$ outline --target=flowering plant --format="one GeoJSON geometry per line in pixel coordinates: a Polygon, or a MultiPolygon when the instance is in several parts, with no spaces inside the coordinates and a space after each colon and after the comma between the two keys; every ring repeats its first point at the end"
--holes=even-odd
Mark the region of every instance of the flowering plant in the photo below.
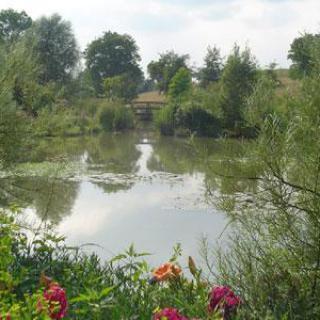
{"type": "Polygon", "coordinates": [[[181,268],[171,263],[165,263],[153,271],[153,277],[152,279],[157,282],[163,281],[174,278],[178,277],[182,271],[181,268]]]}
{"type": "Polygon", "coordinates": [[[208,308],[209,312],[214,312],[219,310],[222,314],[223,315],[223,319],[229,319],[231,315],[237,308],[241,303],[240,299],[229,287],[225,286],[215,286],[212,290],[210,294],[210,299],[208,308]]]}
{"type": "Polygon", "coordinates": [[[161,310],[154,315],[153,320],[188,320],[188,319],[180,314],[177,309],[171,308],[165,308],[161,310]]]}
{"type": "MultiPolygon", "coordinates": [[[[48,307],[48,313],[51,319],[62,319],[66,316],[67,308],[68,307],[65,289],[62,288],[58,283],[53,281],[48,277],[47,277],[42,274],[41,277],[41,282],[45,285],[45,289],[43,295],[43,297],[48,307]]],[[[43,309],[42,303],[39,301],[38,306],[39,310],[43,309]]]]}

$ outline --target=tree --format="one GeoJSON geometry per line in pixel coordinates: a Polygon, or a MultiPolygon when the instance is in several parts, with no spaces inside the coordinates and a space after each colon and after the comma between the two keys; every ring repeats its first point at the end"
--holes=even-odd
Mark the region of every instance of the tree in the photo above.
{"type": "Polygon", "coordinates": [[[122,99],[127,102],[131,101],[132,99],[136,97],[137,89],[137,84],[133,81],[131,76],[127,73],[123,73],[123,74],[107,78],[104,80],[105,96],[111,100],[118,99],[122,99]]]}
{"type": "Polygon", "coordinates": [[[0,41],[6,43],[10,44],[18,40],[32,24],[32,19],[27,15],[25,11],[18,12],[12,9],[8,9],[0,11],[0,41]]]}
{"type": "Polygon", "coordinates": [[[23,35],[20,39],[10,45],[9,47],[3,45],[3,57],[2,70],[7,87],[10,91],[12,101],[14,102],[18,110],[27,113],[28,115],[35,116],[39,110],[39,109],[47,106],[54,101],[52,86],[44,86],[39,83],[40,68],[38,62],[37,56],[34,55],[34,44],[33,39],[26,35],[23,35]]]}
{"type": "Polygon", "coordinates": [[[13,90],[16,79],[16,75],[20,70],[24,70],[25,62],[26,60],[17,59],[18,54],[11,48],[9,52],[0,46],[0,63],[2,67],[0,70],[0,168],[10,165],[18,159],[19,155],[25,144],[28,128],[24,114],[17,108],[17,104],[14,100],[13,94],[14,90],[13,90]]]}
{"type": "MultiPolygon", "coordinates": [[[[310,77],[306,76],[303,80],[303,88],[297,97],[286,98],[287,108],[291,110],[286,119],[274,113],[269,114],[264,120],[259,137],[252,146],[254,151],[246,155],[246,161],[240,160],[242,170],[239,170],[242,181],[257,181],[259,191],[253,195],[251,190],[243,194],[237,193],[225,199],[225,204],[229,206],[228,213],[234,223],[228,248],[220,257],[218,264],[219,276],[217,282],[227,279],[230,286],[236,288],[246,302],[238,317],[244,319],[266,319],[270,317],[276,319],[320,319],[320,283],[319,279],[320,269],[320,193],[319,189],[320,167],[320,110],[319,106],[320,96],[319,65],[311,73],[310,77]],[[242,174],[249,163],[251,168],[248,174],[242,174]]],[[[225,173],[230,179],[230,170],[222,170],[227,167],[226,162],[221,164],[220,176],[225,173]]],[[[317,61],[313,59],[312,64],[316,65],[317,61]]],[[[272,95],[268,99],[275,101],[272,95]]]]}
{"type": "Polygon", "coordinates": [[[207,87],[211,82],[215,82],[219,80],[221,76],[223,66],[220,51],[217,47],[215,47],[211,48],[210,45],[207,49],[207,53],[204,59],[204,67],[200,69],[198,76],[198,78],[202,87],[207,87]]]}
{"type": "Polygon", "coordinates": [[[192,82],[191,75],[189,70],[183,67],[177,71],[177,72],[172,79],[169,85],[169,95],[173,100],[177,100],[181,101],[181,99],[189,93],[192,87],[192,82]]]}
{"type": "Polygon", "coordinates": [[[228,56],[221,79],[221,107],[223,115],[223,119],[225,127],[232,130],[236,129],[243,122],[243,114],[242,116],[243,109],[246,99],[252,92],[254,83],[256,82],[257,76],[257,69],[255,60],[252,56],[248,48],[241,52],[239,46],[235,45],[232,53],[228,56]]]}
{"type": "Polygon", "coordinates": [[[71,77],[74,69],[79,59],[79,53],[77,44],[70,22],[63,20],[61,16],[57,14],[53,14],[52,16],[41,18],[35,22],[34,31],[36,42],[35,52],[38,57],[41,68],[40,79],[41,83],[56,82],[64,85],[71,77]]]}
{"type": "Polygon", "coordinates": [[[177,72],[181,68],[188,68],[187,64],[188,58],[189,60],[189,55],[177,55],[174,51],[170,51],[160,55],[159,60],[150,62],[147,67],[150,78],[156,82],[159,90],[161,92],[167,93],[169,89],[169,85],[172,79],[177,72]]]}
{"type": "Polygon", "coordinates": [[[288,58],[292,61],[292,65],[290,66],[291,76],[294,78],[301,78],[309,75],[314,66],[313,51],[315,47],[320,45],[320,34],[315,34],[315,35],[308,33],[304,33],[301,37],[295,38],[290,47],[289,53],[288,54],[288,58]]]}
{"type": "Polygon", "coordinates": [[[130,96],[134,95],[142,79],[142,72],[139,66],[140,56],[138,52],[138,47],[135,41],[131,36],[126,34],[122,35],[115,32],[108,31],[101,37],[95,40],[89,44],[85,52],[86,66],[91,76],[93,84],[97,94],[101,94],[104,92],[103,83],[103,79],[126,74],[126,76],[132,86],[130,96]]]}

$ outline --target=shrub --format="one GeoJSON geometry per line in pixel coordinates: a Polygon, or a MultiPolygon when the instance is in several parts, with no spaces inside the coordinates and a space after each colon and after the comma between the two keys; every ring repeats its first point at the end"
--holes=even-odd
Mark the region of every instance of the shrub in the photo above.
{"type": "Polygon", "coordinates": [[[118,131],[122,130],[131,129],[134,127],[134,117],[132,111],[124,106],[115,104],[111,105],[107,104],[109,105],[104,106],[100,112],[99,119],[102,128],[106,131],[118,131]]]}
{"type": "Polygon", "coordinates": [[[174,109],[171,105],[167,105],[162,109],[155,114],[155,124],[158,129],[159,129],[161,134],[169,136],[170,135],[174,135],[175,127],[175,116],[174,109]]]}
{"type": "Polygon", "coordinates": [[[187,128],[190,132],[200,136],[210,136],[215,137],[219,136],[221,130],[221,126],[220,122],[211,112],[204,109],[199,106],[192,105],[185,108],[180,109],[177,113],[177,117],[179,117],[178,121],[180,126],[187,128]]]}

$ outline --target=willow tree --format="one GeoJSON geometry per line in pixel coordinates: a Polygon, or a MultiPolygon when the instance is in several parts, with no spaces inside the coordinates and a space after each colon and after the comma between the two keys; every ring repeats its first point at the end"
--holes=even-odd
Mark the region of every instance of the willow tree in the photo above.
{"type": "MultiPolygon", "coordinates": [[[[241,167],[251,166],[251,173],[239,178],[257,181],[259,192],[221,196],[222,204],[232,218],[234,229],[230,238],[230,246],[220,252],[218,281],[226,283],[236,288],[242,296],[243,302],[242,316],[246,319],[318,319],[320,315],[320,225],[320,86],[319,67],[316,56],[314,60],[315,67],[311,75],[304,80],[303,90],[298,98],[287,99],[288,114],[286,118],[271,109],[262,122],[260,128],[260,136],[254,144],[251,160],[241,161],[241,167]]],[[[277,100],[273,96],[275,92],[269,91],[269,100],[276,104],[277,100]]],[[[254,96],[258,103],[262,102],[257,91],[254,96]]],[[[265,89],[260,85],[260,94],[265,94],[265,89]]],[[[227,166],[222,165],[221,172],[227,166]]]]}
{"type": "Polygon", "coordinates": [[[35,54],[38,58],[41,68],[40,77],[41,83],[45,84],[51,82],[56,82],[64,85],[70,79],[79,60],[79,52],[77,43],[72,28],[70,21],[63,20],[61,16],[57,14],[52,15],[47,17],[45,16],[35,21],[32,31],[36,42],[35,50],[35,54]]]}

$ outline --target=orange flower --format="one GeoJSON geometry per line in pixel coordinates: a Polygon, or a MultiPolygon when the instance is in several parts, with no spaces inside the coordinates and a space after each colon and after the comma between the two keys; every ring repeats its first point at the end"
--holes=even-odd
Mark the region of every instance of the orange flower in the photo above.
{"type": "Polygon", "coordinates": [[[165,263],[153,271],[153,275],[155,280],[158,281],[163,281],[174,278],[179,276],[182,271],[179,267],[171,263],[165,263]]]}

